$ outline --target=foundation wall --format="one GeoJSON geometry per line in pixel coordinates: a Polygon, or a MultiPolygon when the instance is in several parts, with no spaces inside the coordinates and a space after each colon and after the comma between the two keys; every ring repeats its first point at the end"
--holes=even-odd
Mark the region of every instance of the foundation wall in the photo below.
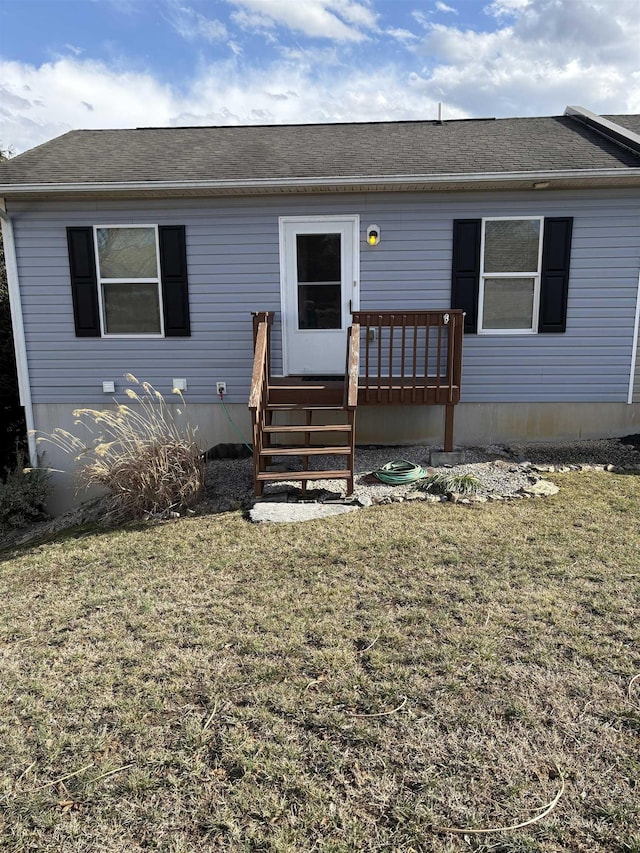
{"type": "MultiPolygon", "coordinates": [[[[460,403],[455,410],[454,443],[458,447],[516,442],[565,441],[617,437],[640,432],[640,404],[604,403],[460,403]]],[[[401,445],[420,444],[442,447],[444,432],[444,409],[440,407],[397,407],[359,407],[356,421],[356,440],[358,445],[369,444],[401,445]]],[[[240,443],[242,437],[251,444],[250,414],[245,404],[228,404],[227,409],[236,426],[232,425],[220,403],[189,405],[189,421],[196,430],[197,441],[203,451],[221,443],[240,443]]],[[[41,465],[50,469],[53,489],[48,510],[55,514],[61,513],[92,495],[85,490],[78,491],[78,462],[48,442],[40,442],[37,447],[42,455],[41,465]]],[[[51,433],[58,426],[80,436],[73,414],[74,406],[67,404],[38,404],[33,407],[36,429],[43,434],[51,433]]]]}

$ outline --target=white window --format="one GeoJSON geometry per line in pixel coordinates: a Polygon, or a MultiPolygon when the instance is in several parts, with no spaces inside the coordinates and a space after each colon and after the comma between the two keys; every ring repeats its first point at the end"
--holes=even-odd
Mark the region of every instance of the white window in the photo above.
{"type": "Polygon", "coordinates": [[[484,218],[482,224],[481,258],[478,332],[486,334],[529,334],[537,332],[540,295],[543,217],[522,217],[518,218],[484,218]]]}
{"type": "Polygon", "coordinates": [[[99,294],[99,305],[102,336],[150,336],[161,337],[164,333],[157,226],[128,225],[124,226],[96,226],[94,230],[99,294]]]}

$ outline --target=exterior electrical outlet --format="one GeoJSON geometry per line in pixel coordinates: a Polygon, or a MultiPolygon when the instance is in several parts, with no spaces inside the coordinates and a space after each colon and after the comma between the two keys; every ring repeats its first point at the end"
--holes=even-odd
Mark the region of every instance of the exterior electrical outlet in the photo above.
{"type": "Polygon", "coordinates": [[[216,387],[216,392],[218,396],[222,396],[226,395],[227,391],[226,386],[226,382],[217,382],[216,387]]]}

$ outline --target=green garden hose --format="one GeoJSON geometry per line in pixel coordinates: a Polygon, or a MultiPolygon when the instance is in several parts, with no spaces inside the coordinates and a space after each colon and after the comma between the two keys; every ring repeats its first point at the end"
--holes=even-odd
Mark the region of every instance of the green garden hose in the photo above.
{"type": "Polygon", "coordinates": [[[389,462],[373,473],[379,480],[386,484],[393,485],[399,485],[411,483],[421,479],[427,476],[427,472],[420,466],[404,460],[389,462]]]}
{"type": "Polygon", "coordinates": [[[224,402],[222,395],[220,395],[220,400],[224,411],[231,425],[241,440],[242,444],[253,454],[253,447],[247,442],[237,426],[233,420],[224,402]]]}

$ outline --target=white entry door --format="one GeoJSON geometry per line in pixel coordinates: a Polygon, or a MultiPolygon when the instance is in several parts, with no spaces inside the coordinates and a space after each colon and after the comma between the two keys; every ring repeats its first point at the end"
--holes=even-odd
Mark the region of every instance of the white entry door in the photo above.
{"type": "Polygon", "coordinates": [[[351,321],[350,312],[359,308],[359,218],[356,214],[343,216],[280,217],[280,256],[283,335],[283,365],[285,375],[344,375],[347,339],[346,333],[351,321]]]}

